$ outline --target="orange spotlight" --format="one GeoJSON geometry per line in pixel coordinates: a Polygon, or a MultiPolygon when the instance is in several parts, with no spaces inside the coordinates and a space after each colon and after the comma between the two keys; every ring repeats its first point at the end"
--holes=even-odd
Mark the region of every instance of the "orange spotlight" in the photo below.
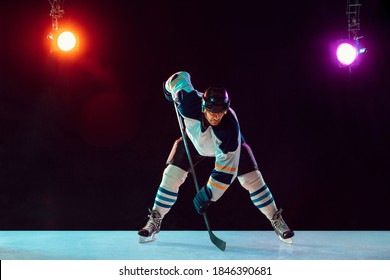
{"type": "Polygon", "coordinates": [[[75,54],[79,52],[79,37],[77,33],[75,32],[75,28],[62,28],[62,29],[51,31],[52,32],[48,35],[48,39],[50,39],[51,43],[51,52],[54,53],[58,53],[58,54],[62,53],[67,56],[71,54],[75,54]]]}
{"type": "Polygon", "coordinates": [[[57,44],[59,49],[65,52],[73,51],[72,50],[76,48],[77,43],[77,39],[75,35],[70,31],[65,31],[61,33],[60,34],[57,39],[57,44]]]}

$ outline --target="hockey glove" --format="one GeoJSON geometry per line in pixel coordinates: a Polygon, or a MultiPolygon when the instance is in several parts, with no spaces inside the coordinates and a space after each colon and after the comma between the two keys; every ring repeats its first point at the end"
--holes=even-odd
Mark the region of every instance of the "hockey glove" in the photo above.
{"type": "Polygon", "coordinates": [[[163,84],[163,89],[164,95],[167,101],[168,100],[170,102],[174,101],[173,100],[172,95],[165,87],[165,81],[163,84]]]}
{"type": "Polygon", "coordinates": [[[205,186],[200,189],[200,190],[195,196],[193,200],[193,202],[194,206],[198,213],[202,215],[206,210],[208,206],[212,203],[211,199],[212,197],[212,193],[210,189],[206,186],[205,186]]]}

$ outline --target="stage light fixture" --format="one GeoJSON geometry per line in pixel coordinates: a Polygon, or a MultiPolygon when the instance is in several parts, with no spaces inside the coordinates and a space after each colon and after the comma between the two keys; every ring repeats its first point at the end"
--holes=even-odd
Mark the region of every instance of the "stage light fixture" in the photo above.
{"type": "Polygon", "coordinates": [[[71,51],[76,47],[77,41],[76,36],[70,31],[64,31],[58,36],[57,43],[58,46],[61,50],[66,52],[71,51]]]}
{"type": "Polygon", "coordinates": [[[353,63],[357,56],[357,52],[355,47],[352,45],[348,43],[343,43],[338,46],[336,54],[339,62],[344,65],[349,65],[352,63],[353,63]]]}
{"type": "Polygon", "coordinates": [[[340,64],[340,66],[347,66],[352,65],[352,64],[357,62],[358,56],[365,53],[367,49],[362,47],[356,42],[348,40],[344,40],[346,41],[339,42],[339,44],[336,51],[336,55],[338,60],[340,64]]]}

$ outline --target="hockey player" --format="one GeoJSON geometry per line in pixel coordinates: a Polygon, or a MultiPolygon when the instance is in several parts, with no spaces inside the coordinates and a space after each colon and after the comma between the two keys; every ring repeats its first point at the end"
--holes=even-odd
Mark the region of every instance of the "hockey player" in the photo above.
{"type": "MultiPolygon", "coordinates": [[[[186,134],[190,141],[187,141],[194,166],[206,157],[215,157],[215,165],[205,186],[203,186],[195,196],[193,202],[195,208],[199,214],[203,214],[209,205],[217,201],[224,193],[236,178],[248,192],[253,203],[270,221],[273,228],[281,240],[290,243],[294,233],[287,225],[282,217],[282,209],[277,208],[273,197],[259,170],[253,154],[249,146],[245,141],[241,133],[238,120],[235,113],[230,106],[230,99],[225,89],[213,87],[208,88],[203,94],[195,89],[191,83],[190,76],[187,72],[182,71],[174,74],[162,85],[166,99],[176,103],[180,114],[183,118],[186,129],[186,134]]],[[[179,188],[185,181],[190,168],[182,138],[176,140],[167,161],[167,165],[163,173],[162,180],[158,189],[148,221],[144,227],[138,231],[141,243],[155,240],[155,235],[160,231],[162,220],[174,204],[178,196],[179,188]]]]}

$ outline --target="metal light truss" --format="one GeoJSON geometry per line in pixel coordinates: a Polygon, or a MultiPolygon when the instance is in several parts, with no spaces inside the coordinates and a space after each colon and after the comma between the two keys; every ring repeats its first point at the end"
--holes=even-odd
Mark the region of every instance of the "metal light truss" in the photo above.
{"type": "Polygon", "coordinates": [[[50,16],[52,17],[52,29],[53,31],[57,31],[59,27],[58,26],[58,20],[63,17],[64,12],[63,5],[65,1],[66,0],[49,0],[49,2],[51,6],[50,16]]]}
{"type": "Polygon", "coordinates": [[[348,38],[357,41],[363,36],[359,37],[358,33],[360,30],[360,7],[363,5],[359,3],[359,0],[347,0],[347,3],[346,14],[348,18],[348,38]]]}

